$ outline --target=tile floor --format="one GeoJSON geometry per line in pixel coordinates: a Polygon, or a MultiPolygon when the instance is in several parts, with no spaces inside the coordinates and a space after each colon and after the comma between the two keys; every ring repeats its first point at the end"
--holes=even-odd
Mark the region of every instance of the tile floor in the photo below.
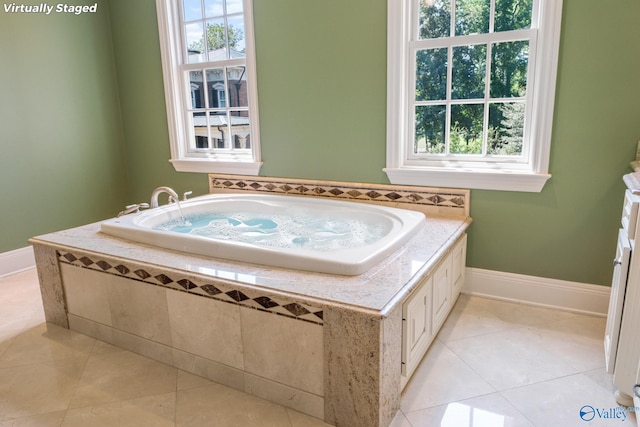
{"type": "MultiPolygon", "coordinates": [[[[401,410],[393,421],[392,427],[635,426],[635,413],[615,412],[611,376],[604,372],[602,341],[605,319],[496,301],[462,295],[402,396],[401,410]],[[594,408],[591,422],[580,419],[580,409],[587,405],[594,408]],[[618,415],[622,418],[604,418],[604,414],[618,415]]],[[[0,427],[100,427],[227,426],[322,427],[328,424],[291,410],[259,399],[88,337],[45,323],[35,269],[0,279],[0,427]]]]}

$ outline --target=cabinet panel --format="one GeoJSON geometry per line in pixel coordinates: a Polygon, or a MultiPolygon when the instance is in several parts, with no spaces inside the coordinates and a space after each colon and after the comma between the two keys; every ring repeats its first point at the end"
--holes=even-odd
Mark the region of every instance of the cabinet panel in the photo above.
{"type": "Polygon", "coordinates": [[[447,256],[437,269],[433,275],[433,326],[434,330],[438,330],[446,318],[451,307],[452,285],[452,281],[451,256],[447,256]]]}
{"type": "Polygon", "coordinates": [[[636,226],[638,213],[638,204],[637,197],[633,195],[630,190],[626,190],[624,200],[623,210],[622,214],[621,223],[624,230],[626,230],[627,237],[632,240],[635,239],[636,226]]]}
{"type": "Polygon", "coordinates": [[[607,372],[613,375],[617,352],[619,333],[622,315],[631,249],[627,237],[625,229],[620,229],[619,234],[616,255],[614,262],[614,271],[613,275],[604,342],[605,350],[605,363],[607,372]]]}
{"type": "Polygon", "coordinates": [[[404,387],[427,351],[431,343],[450,312],[464,281],[466,254],[466,235],[463,235],[443,257],[441,262],[428,276],[424,278],[408,298],[403,302],[402,311],[403,320],[402,341],[402,354],[401,383],[404,387]]]}
{"type": "Polygon", "coordinates": [[[467,236],[465,234],[454,247],[452,251],[452,276],[453,284],[452,303],[455,302],[464,284],[466,267],[466,250],[467,236]]]}
{"type": "Polygon", "coordinates": [[[407,376],[411,374],[429,345],[433,336],[432,332],[431,311],[432,285],[433,280],[430,276],[422,283],[417,291],[407,300],[403,306],[403,331],[402,374],[407,376]]]}

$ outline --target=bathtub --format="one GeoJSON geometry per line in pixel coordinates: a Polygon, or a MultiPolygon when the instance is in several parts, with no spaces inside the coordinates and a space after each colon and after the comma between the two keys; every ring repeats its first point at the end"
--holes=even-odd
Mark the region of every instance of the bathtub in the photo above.
{"type": "Polygon", "coordinates": [[[101,232],[119,238],[173,250],[235,261],[314,272],[344,275],[360,275],[379,263],[409,240],[426,222],[424,213],[377,205],[310,197],[285,196],[266,194],[216,194],[203,196],[104,221],[101,225],[101,232]]]}

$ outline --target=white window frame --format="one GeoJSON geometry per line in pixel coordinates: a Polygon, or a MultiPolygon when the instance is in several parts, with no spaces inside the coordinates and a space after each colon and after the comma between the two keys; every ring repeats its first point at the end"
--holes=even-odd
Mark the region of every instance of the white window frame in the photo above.
{"type": "Polygon", "coordinates": [[[388,0],[387,103],[387,166],[383,169],[393,184],[515,191],[540,192],[551,175],[548,174],[561,22],[562,0],[537,0],[537,7],[533,7],[532,23],[538,22],[535,42],[529,47],[536,50],[529,54],[535,57],[535,64],[530,64],[527,85],[527,104],[532,103],[532,108],[527,113],[528,140],[522,145],[529,150],[522,157],[510,162],[502,160],[498,161],[467,162],[462,155],[460,160],[427,161],[413,157],[407,148],[413,135],[413,109],[410,97],[415,93],[415,55],[412,45],[415,41],[413,20],[417,21],[417,16],[412,15],[416,0],[388,0]]]}
{"type": "MultiPolygon", "coordinates": [[[[236,151],[234,149],[209,152],[191,150],[189,138],[190,133],[187,113],[188,103],[191,98],[191,87],[185,76],[189,65],[197,65],[201,68],[215,68],[206,62],[198,64],[186,64],[186,59],[183,54],[183,34],[181,16],[182,0],[156,0],[157,13],[165,95],[171,153],[170,162],[178,172],[223,173],[251,175],[258,175],[262,163],[260,147],[254,34],[253,23],[252,0],[243,0],[244,29],[246,58],[242,61],[246,67],[248,98],[251,138],[251,149],[236,151]]],[[[238,65],[231,60],[229,66],[238,65]]]]}

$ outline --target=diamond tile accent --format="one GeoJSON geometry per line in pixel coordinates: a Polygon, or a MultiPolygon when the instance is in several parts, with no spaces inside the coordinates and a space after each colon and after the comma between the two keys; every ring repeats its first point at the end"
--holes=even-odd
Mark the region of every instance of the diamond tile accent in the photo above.
{"type": "Polygon", "coordinates": [[[118,260],[99,259],[95,255],[87,256],[59,250],[57,254],[59,262],[90,269],[103,273],[110,274],[158,286],[185,291],[191,294],[206,298],[210,298],[225,302],[284,316],[321,325],[323,324],[323,312],[321,308],[292,300],[285,296],[272,297],[265,295],[258,290],[250,289],[237,289],[233,284],[225,283],[219,283],[213,284],[209,281],[199,280],[193,277],[177,277],[172,274],[173,278],[156,268],[137,265],[133,262],[129,263],[118,260]]]}
{"type": "Polygon", "coordinates": [[[241,292],[237,290],[233,290],[225,293],[234,300],[238,302],[243,301],[249,299],[246,295],[241,292]]]}
{"type": "Polygon", "coordinates": [[[299,304],[295,303],[293,303],[283,306],[283,307],[293,314],[297,316],[309,314],[311,312],[304,307],[299,304]]]}
{"type": "Polygon", "coordinates": [[[187,279],[180,279],[182,280],[178,280],[177,283],[187,290],[197,287],[194,283],[187,279]]]}
{"type": "Polygon", "coordinates": [[[265,296],[260,296],[262,297],[254,298],[254,300],[264,308],[269,308],[273,307],[278,306],[278,303],[277,303],[270,298],[265,296]]]}
{"type": "Polygon", "coordinates": [[[222,293],[222,291],[221,291],[213,285],[209,284],[204,285],[199,288],[203,290],[208,294],[211,295],[216,295],[222,293]]]}
{"type": "Polygon", "coordinates": [[[74,256],[74,255],[70,253],[66,253],[66,254],[62,256],[69,262],[72,263],[78,259],[74,256]]]}
{"type": "Polygon", "coordinates": [[[375,191],[370,191],[365,194],[372,199],[375,199],[382,196],[381,194],[375,191]]]}
{"type": "Polygon", "coordinates": [[[86,266],[88,266],[94,263],[91,259],[85,256],[84,256],[80,258],[79,261],[86,266]]]}
{"type": "Polygon", "coordinates": [[[148,278],[152,276],[147,272],[145,270],[139,269],[134,272],[139,278],[143,279],[143,280],[148,278]]]}
{"type": "Polygon", "coordinates": [[[113,267],[110,264],[103,260],[101,260],[96,263],[100,268],[102,268],[103,270],[107,270],[111,268],[113,267]]]}
{"type": "Polygon", "coordinates": [[[160,275],[156,275],[155,278],[157,280],[163,284],[165,284],[165,285],[173,282],[173,280],[167,276],[163,274],[158,274],[160,275]]]}
{"type": "Polygon", "coordinates": [[[127,267],[121,264],[115,267],[115,269],[122,275],[127,275],[130,271],[127,267]]]}
{"type": "Polygon", "coordinates": [[[215,189],[236,190],[277,193],[278,194],[286,193],[287,194],[357,200],[368,200],[380,203],[387,202],[397,204],[416,204],[428,207],[447,208],[457,215],[464,214],[468,215],[468,204],[469,190],[446,189],[446,190],[427,187],[399,186],[379,184],[360,184],[348,182],[328,182],[290,179],[234,175],[209,174],[210,191],[215,193],[215,189]]]}

